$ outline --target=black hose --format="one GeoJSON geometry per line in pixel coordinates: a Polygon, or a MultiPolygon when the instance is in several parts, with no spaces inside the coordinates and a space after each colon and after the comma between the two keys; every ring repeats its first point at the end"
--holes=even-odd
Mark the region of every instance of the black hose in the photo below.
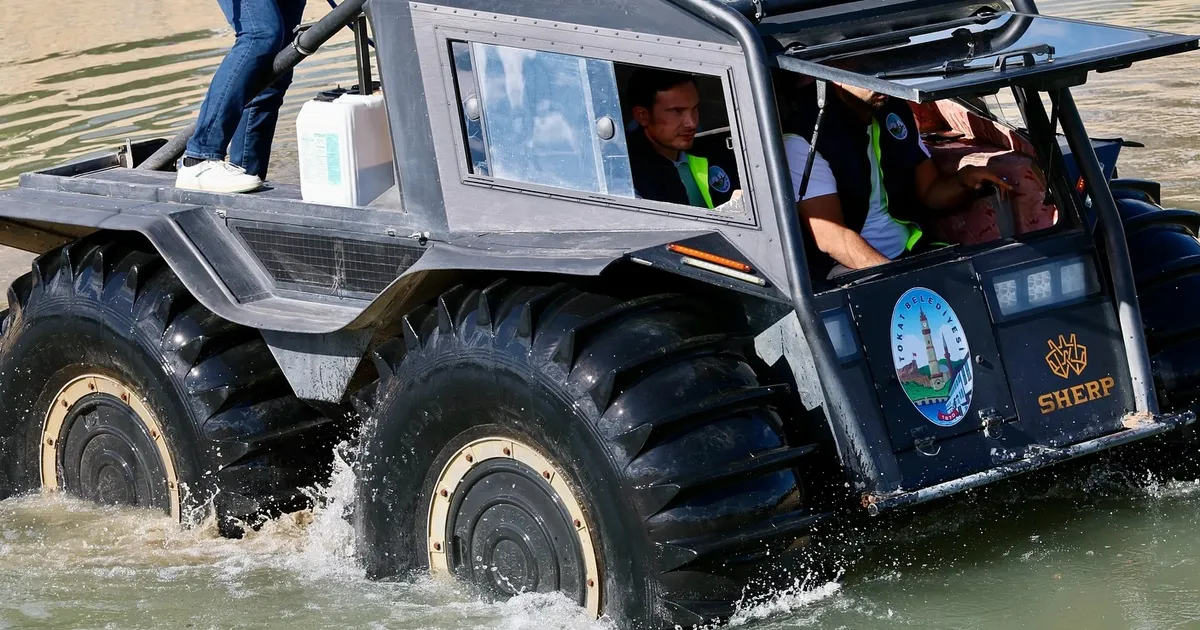
{"type": "MultiPolygon", "coordinates": [[[[250,91],[255,97],[286,72],[300,63],[303,59],[312,54],[342,28],[354,22],[360,14],[367,0],[347,0],[309,28],[300,33],[292,43],[277,54],[272,63],[272,72],[250,91]]],[[[176,161],[184,152],[187,142],[195,132],[196,124],[192,123],[185,128],[148,158],[135,168],[142,170],[161,170],[176,161]]]]}

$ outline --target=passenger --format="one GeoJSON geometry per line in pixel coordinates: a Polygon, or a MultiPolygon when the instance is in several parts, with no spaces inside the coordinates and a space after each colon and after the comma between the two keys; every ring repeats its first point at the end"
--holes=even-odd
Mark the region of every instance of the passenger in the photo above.
{"type": "Polygon", "coordinates": [[[654,69],[639,69],[630,78],[628,93],[631,103],[631,113],[638,126],[626,135],[635,191],[639,197],[664,202],[708,208],[719,206],[734,197],[739,185],[736,166],[718,156],[702,156],[691,153],[699,126],[700,97],[695,80],[690,75],[654,69]]]}
{"type": "Polygon", "coordinates": [[[981,166],[965,166],[954,174],[941,174],[919,135],[912,111],[904,101],[852,86],[833,84],[828,95],[813,168],[803,201],[798,193],[817,115],[816,85],[811,78],[777,74],[785,95],[788,87],[796,88],[793,111],[782,111],[786,153],[804,226],[812,277],[830,278],[858,269],[874,266],[931,247],[917,222],[932,217],[934,212],[952,210],[971,200],[977,191],[990,184],[1006,196],[1013,189],[1003,178],[981,166]],[[788,85],[790,81],[808,85],[788,85]]]}
{"type": "Polygon", "coordinates": [[[266,176],[271,146],[281,105],[293,75],[290,69],[256,96],[253,91],[271,71],[275,55],[290,44],[293,31],[301,23],[306,0],[216,0],[236,35],[235,43],[216,71],[200,109],[196,129],[189,141],[178,169],[176,187],[185,189],[232,193],[246,192],[259,188],[266,176]]]}

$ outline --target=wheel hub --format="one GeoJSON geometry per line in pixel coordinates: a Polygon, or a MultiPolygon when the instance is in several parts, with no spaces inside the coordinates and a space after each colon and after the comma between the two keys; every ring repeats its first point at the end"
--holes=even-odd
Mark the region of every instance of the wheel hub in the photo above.
{"type": "Polygon", "coordinates": [[[166,446],[161,427],[145,405],[131,390],[112,378],[100,375],[90,375],[71,380],[52,401],[42,433],[41,458],[43,487],[48,490],[63,489],[84,499],[103,504],[156,508],[179,518],[179,493],[173,460],[166,446]]]}
{"type": "Polygon", "coordinates": [[[430,569],[476,584],[489,596],[501,600],[523,592],[563,592],[597,615],[600,611],[600,591],[596,549],[577,497],[553,465],[544,457],[525,445],[503,438],[489,438],[466,445],[446,465],[435,487],[429,521],[430,569]]]}

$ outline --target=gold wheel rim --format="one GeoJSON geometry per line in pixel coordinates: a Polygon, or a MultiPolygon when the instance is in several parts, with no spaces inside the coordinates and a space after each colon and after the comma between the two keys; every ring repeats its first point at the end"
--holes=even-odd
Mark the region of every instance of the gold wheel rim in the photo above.
{"type": "Polygon", "coordinates": [[[431,572],[436,576],[451,576],[445,538],[449,517],[450,505],[456,489],[471,469],[488,460],[500,458],[517,461],[540,473],[543,480],[549,485],[572,519],[584,561],[586,592],[585,606],[591,615],[599,617],[601,610],[601,581],[597,559],[598,555],[588,520],[576,495],[559,469],[534,448],[512,439],[499,437],[486,437],[465,445],[447,462],[435,484],[427,521],[427,547],[431,572]]]}
{"type": "Polygon", "coordinates": [[[56,492],[61,489],[58,466],[58,440],[64,421],[75,404],[84,397],[96,394],[105,394],[120,400],[130,407],[151,437],[163,464],[167,479],[171,516],[175,521],[180,519],[180,503],[178,478],[172,456],[167,446],[162,427],[154,415],[133,389],[108,376],[96,374],[88,374],[74,379],[65,385],[54,398],[45,418],[40,443],[41,479],[43,492],[56,492]]]}

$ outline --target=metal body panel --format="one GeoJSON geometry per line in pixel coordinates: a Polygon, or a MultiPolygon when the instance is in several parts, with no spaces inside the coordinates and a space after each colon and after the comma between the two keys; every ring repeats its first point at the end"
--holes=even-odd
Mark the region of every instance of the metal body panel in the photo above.
{"type": "Polygon", "coordinates": [[[304,399],[335,403],[342,400],[349,382],[367,350],[373,331],[369,330],[346,330],[322,334],[301,334],[262,330],[263,337],[296,395],[304,399]]]}
{"type": "Polygon", "coordinates": [[[934,443],[967,432],[978,431],[982,424],[981,410],[990,409],[1004,418],[1011,418],[1014,413],[1007,377],[996,343],[983,294],[979,289],[975,273],[969,261],[946,263],[906,274],[889,277],[848,291],[850,302],[877,387],[877,394],[887,420],[893,447],[897,453],[911,449],[918,440],[934,443]],[[955,373],[968,368],[973,375],[973,390],[970,395],[970,407],[966,417],[946,418],[947,426],[941,426],[922,415],[906,392],[893,357],[893,348],[903,345],[906,359],[910,353],[915,367],[918,357],[927,362],[925,349],[920,344],[921,332],[920,323],[928,321],[933,334],[928,342],[940,368],[955,373]],[[916,304],[907,301],[902,307],[898,302],[910,289],[925,288],[940,298],[940,302],[916,304]],[[958,369],[946,354],[951,350],[967,349],[965,365],[958,369]],[[900,312],[898,325],[907,327],[893,332],[893,308],[900,312]]]}
{"type": "Polygon", "coordinates": [[[735,106],[734,95],[749,90],[740,49],[735,45],[655,38],[624,31],[581,32],[574,25],[508,17],[500,23],[496,13],[477,11],[446,14],[446,8],[415,3],[412,14],[435,145],[436,162],[444,195],[447,223],[450,232],[542,232],[547,224],[565,232],[580,231],[628,232],[638,230],[717,230],[753,259],[774,284],[783,286],[784,272],[774,223],[755,218],[755,191],[770,189],[761,165],[760,128],[753,114],[735,106]],[[745,213],[740,215],[678,207],[644,200],[607,198],[524,184],[513,185],[472,176],[468,171],[448,44],[450,40],[479,41],[513,47],[556,52],[629,64],[662,67],[723,77],[728,109],[736,118],[733,133],[735,146],[740,144],[745,213]]]}
{"type": "MultiPolygon", "coordinates": [[[[570,22],[600,29],[619,31],[632,31],[672,38],[690,39],[721,44],[731,44],[735,41],[726,33],[691,14],[663,1],[643,2],[634,6],[624,0],[596,0],[571,4],[567,13],[562,4],[535,0],[517,0],[506,2],[501,5],[489,0],[439,0],[436,4],[451,11],[468,12],[493,12],[502,7],[504,14],[537,21],[562,22],[565,14],[570,16],[570,22]]],[[[385,6],[410,4],[402,0],[372,0],[385,6]]]]}
{"type": "Polygon", "coordinates": [[[401,0],[373,1],[366,5],[373,32],[388,33],[388,37],[376,37],[376,52],[382,84],[389,86],[403,86],[404,97],[387,98],[387,113],[394,150],[395,175],[403,202],[407,223],[422,231],[445,231],[447,226],[437,166],[434,157],[434,143],[422,89],[422,69],[414,50],[418,50],[411,21],[410,4],[401,0]]]}

